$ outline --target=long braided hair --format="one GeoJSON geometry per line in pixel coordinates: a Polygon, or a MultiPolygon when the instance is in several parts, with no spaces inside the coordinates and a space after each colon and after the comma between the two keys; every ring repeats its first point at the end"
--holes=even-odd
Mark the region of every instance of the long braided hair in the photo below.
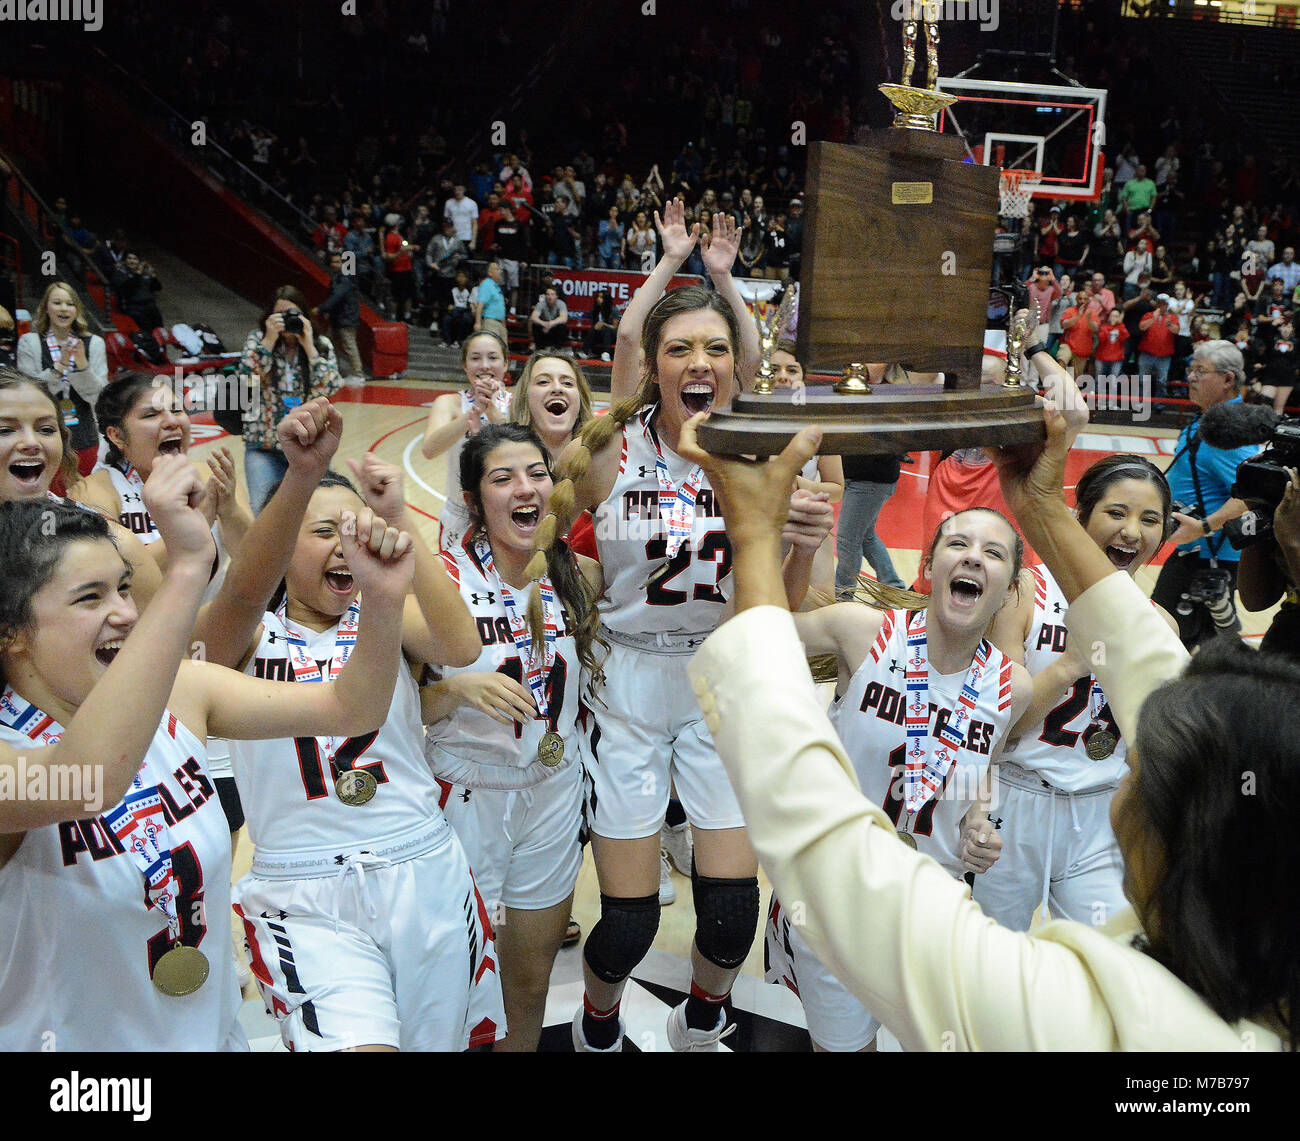
{"type": "MultiPolygon", "coordinates": [[[[593,454],[602,450],[640,410],[658,402],[660,397],[657,370],[657,354],[665,326],[672,318],[687,313],[707,310],[719,314],[725,321],[733,356],[738,352],[741,337],[738,321],[729,304],[717,293],[700,286],[687,286],[664,294],[655,304],[646,318],[641,337],[644,362],[640,387],[634,395],[611,406],[607,414],[586,422],[566,452],[557,471],[559,478],[551,497],[550,510],[539,526],[537,537],[538,549],[527,569],[530,578],[536,580],[546,573],[549,550],[572,525],[578,513],[574,485],[587,474],[593,454]]],[[[540,600],[535,592],[529,608],[540,612],[540,600]]]]}
{"type": "MultiPolygon", "coordinates": [[[[579,660],[594,675],[600,672],[594,649],[599,643],[599,620],[595,605],[594,592],[581,574],[574,556],[565,543],[561,542],[540,551],[546,559],[545,571],[563,608],[568,612],[573,628],[579,660]]],[[[505,443],[526,443],[536,447],[549,474],[551,466],[547,450],[532,428],[514,423],[487,425],[466,442],[460,456],[460,485],[470,497],[471,536],[480,532],[487,534],[480,487],[489,454],[498,446],[505,443]]],[[[533,590],[527,615],[533,646],[543,645],[545,637],[540,591],[533,590]]]]}

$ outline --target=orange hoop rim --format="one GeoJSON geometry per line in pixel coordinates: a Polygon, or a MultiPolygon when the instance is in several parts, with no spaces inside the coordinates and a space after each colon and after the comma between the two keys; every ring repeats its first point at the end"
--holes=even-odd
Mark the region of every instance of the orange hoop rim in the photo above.
{"type": "Polygon", "coordinates": [[[1041,177],[1041,173],[1033,169],[1007,168],[1001,170],[1000,174],[1002,179],[1012,190],[1024,182],[1041,177]]]}

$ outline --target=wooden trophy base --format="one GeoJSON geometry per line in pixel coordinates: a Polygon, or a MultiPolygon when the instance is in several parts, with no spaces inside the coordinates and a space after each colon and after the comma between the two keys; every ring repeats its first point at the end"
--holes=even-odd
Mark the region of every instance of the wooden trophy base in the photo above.
{"type": "Polygon", "coordinates": [[[822,455],[901,454],[911,450],[944,450],[975,446],[1009,446],[1045,440],[1043,418],[1032,387],[947,391],[938,385],[877,386],[865,397],[815,393],[795,404],[792,389],[765,395],[748,393],[737,396],[730,408],[714,412],[698,430],[699,443],[714,454],[768,456],[779,453],[803,427],[815,424],[823,429],[822,455]]]}

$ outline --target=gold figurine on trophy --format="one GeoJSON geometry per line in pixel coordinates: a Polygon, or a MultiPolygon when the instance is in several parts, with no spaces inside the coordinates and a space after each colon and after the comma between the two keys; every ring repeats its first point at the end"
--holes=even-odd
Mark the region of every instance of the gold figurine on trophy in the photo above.
{"type": "Polygon", "coordinates": [[[764,395],[772,393],[775,381],[775,372],[772,366],[772,357],[780,340],[794,313],[795,307],[796,287],[787,284],[780,306],[770,310],[764,321],[755,310],[753,317],[759,333],[761,349],[761,361],[753,386],[753,392],[764,395]]]}
{"type": "Polygon", "coordinates": [[[893,127],[904,129],[934,131],[933,116],[940,110],[956,102],[956,97],[937,91],[939,66],[938,60],[940,0],[901,0],[903,20],[903,66],[900,84],[882,84],[879,88],[897,109],[893,127]],[[925,87],[914,87],[911,82],[916,62],[916,48],[918,35],[922,27],[926,38],[927,56],[927,81],[925,87]]]}
{"type": "Polygon", "coordinates": [[[1009,323],[1008,329],[1006,378],[1003,387],[1009,389],[1018,389],[1023,386],[1022,371],[1023,350],[1032,330],[1036,328],[1036,323],[1031,316],[1030,310],[1026,308],[1015,312],[1009,323]]]}

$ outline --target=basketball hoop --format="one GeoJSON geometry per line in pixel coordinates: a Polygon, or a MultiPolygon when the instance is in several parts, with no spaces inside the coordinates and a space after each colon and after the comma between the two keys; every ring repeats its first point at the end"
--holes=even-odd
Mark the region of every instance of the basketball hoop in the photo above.
{"type": "Polygon", "coordinates": [[[1039,184],[1039,172],[1025,169],[1006,169],[1001,171],[1000,186],[1000,214],[1005,217],[1022,218],[1029,216],[1031,197],[1039,184]]]}

